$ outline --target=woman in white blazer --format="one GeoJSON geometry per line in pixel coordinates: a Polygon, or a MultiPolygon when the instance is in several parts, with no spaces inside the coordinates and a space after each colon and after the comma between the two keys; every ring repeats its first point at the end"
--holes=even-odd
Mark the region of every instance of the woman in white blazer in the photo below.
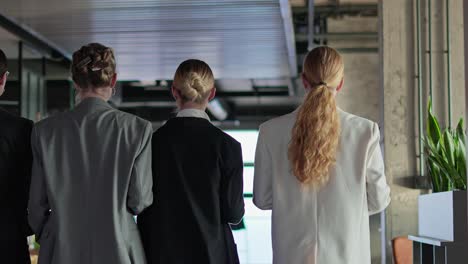
{"type": "Polygon", "coordinates": [[[305,59],[302,77],[307,94],[303,103],[296,111],[269,121],[260,126],[256,153],[253,202],[259,209],[272,210],[273,263],[292,264],[362,264],[371,263],[370,247],[369,216],[385,209],[390,202],[390,190],[385,178],[384,165],[379,142],[379,129],[376,123],[340,110],[336,105],[335,96],[343,84],[344,67],[342,58],[336,50],[328,47],[318,47],[309,52],[305,59]]]}

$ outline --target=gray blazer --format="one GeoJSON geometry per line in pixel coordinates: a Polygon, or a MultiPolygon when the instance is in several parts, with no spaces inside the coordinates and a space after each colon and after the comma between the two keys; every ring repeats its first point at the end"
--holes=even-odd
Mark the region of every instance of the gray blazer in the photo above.
{"type": "Polygon", "coordinates": [[[152,128],[149,122],[129,114],[114,109],[104,101],[97,98],[88,98],[79,104],[74,110],[60,114],[39,122],[32,131],[33,167],[29,206],[29,222],[37,236],[41,246],[39,254],[39,264],[101,264],[105,263],[120,264],[140,264],[147,263],[134,217],[152,204],[151,145],[152,128]]]}

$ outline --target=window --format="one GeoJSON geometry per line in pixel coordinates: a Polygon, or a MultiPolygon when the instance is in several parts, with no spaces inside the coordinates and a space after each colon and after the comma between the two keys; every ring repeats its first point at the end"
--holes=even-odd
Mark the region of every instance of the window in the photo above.
{"type": "Polygon", "coordinates": [[[244,163],[244,190],[245,208],[246,212],[243,220],[245,228],[233,232],[237,245],[241,264],[266,264],[272,263],[271,234],[271,211],[263,211],[255,207],[252,201],[254,166],[255,151],[258,134],[258,130],[230,130],[224,131],[241,143],[244,163]]]}
{"type": "Polygon", "coordinates": [[[229,130],[225,132],[234,138],[239,142],[241,143],[242,148],[242,152],[244,163],[245,164],[253,164],[254,162],[255,154],[256,142],[257,144],[258,131],[256,130],[229,130]]]}

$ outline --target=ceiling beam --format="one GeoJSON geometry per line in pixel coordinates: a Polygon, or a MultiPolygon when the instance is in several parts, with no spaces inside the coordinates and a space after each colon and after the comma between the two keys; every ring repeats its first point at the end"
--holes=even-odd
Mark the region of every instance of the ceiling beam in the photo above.
{"type": "MultiPolygon", "coordinates": [[[[315,9],[314,0],[309,0],[308,5],[308,34],[306,38],[308,42],[308,51],[312,50],[314,47],[315,46],[314,41],[314,35],[315,25],[314,21],[315,13],[315,9]]],[[[297,42],[297,37],[296,40],[297,42]]]]}
{"type": "MultiPolygon", "coordinates": [[[[313,35],[313,39],[325,39],[332,40],[330,39],[337,40],[348,40],[365,39],[378,40],[378,32],[329,32],[327,33],[323,33],[315,34],[313,35]]],[[[296,41],[299,42],[308,42],[310,45],[310,39],[309,41],[310,36],[303,33],[297,33],[296,36],[296,41]]]]}
{"type": "MultiPolygon", "coordinates": [[[[338,5],[314,5],[314,15],[353,15],[362,14],[372,16],[378,16],[378,4],[342,4],[338,5]]],[[[292,10],[294,14],[307,14],[309,11],[309,7],[293,7],[292,10]]]]}
{"type": "Polygon", "coordinates": [[[298,73],[297,64],[296,45],[294,27],[291,8],[289,0],[280,0],[280,4],[281,14],[283,20],[283,24],[285,36],[286,45],[288,57],[288,61],[290,73],[290,77],[296,77],[298,73]]]}
{"type": "Polygon", "coordinates": [[[0,26],[12,34],[16,36],[31,48],[35,49],[44,55],[49,56],[53,58],[64,58],[69,61],[71,61],[71,54],[70,54],[53,43],[33,30],[29,28],[2,14],[0,14],[0,26]]]}

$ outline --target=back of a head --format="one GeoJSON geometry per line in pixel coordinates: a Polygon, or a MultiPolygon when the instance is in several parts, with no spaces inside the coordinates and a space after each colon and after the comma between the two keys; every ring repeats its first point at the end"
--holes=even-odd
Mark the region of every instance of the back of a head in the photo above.
{"type": "Polygon", "coordinates": [[[116,63],[113,50],[110,48],[98,43],[91,43],[81,48],[73,54],[73,59],[71,68],[72,80],[82,89],[89,89],[105,87],[109,86],[116,71],[116,63]]]}
{"type": "Polygon", "coordinates": [[[7,58],[4,52],[0,49],[0,78],[4,75],[8,68],[7,65],[7,58]]]}
{"type": "Polygon", "coordinates": [[[208,64],[200,60],[193,59],[189,59],[181,63],[177,69],[174,78],[173,86],[180,92],[183,101],[187,102],[188,101],[197,103],[202,104],[206,100],[214,86],[214,76],[208,64]]]}
{"type": "Polygon", "coordinates": [[[319,187],[327,183],[329,179],[329,168],[335,163],[340,131],[340,123],[335,98],[336,89],[342,81],[344,68],[342,57],[336,50],[328,47],[317,47],[309,52],[304,60],[303,75],[310,87],[305,99],[299,110],[293,130],[288,154],[293,174],[303,184],[319,187]]]}

